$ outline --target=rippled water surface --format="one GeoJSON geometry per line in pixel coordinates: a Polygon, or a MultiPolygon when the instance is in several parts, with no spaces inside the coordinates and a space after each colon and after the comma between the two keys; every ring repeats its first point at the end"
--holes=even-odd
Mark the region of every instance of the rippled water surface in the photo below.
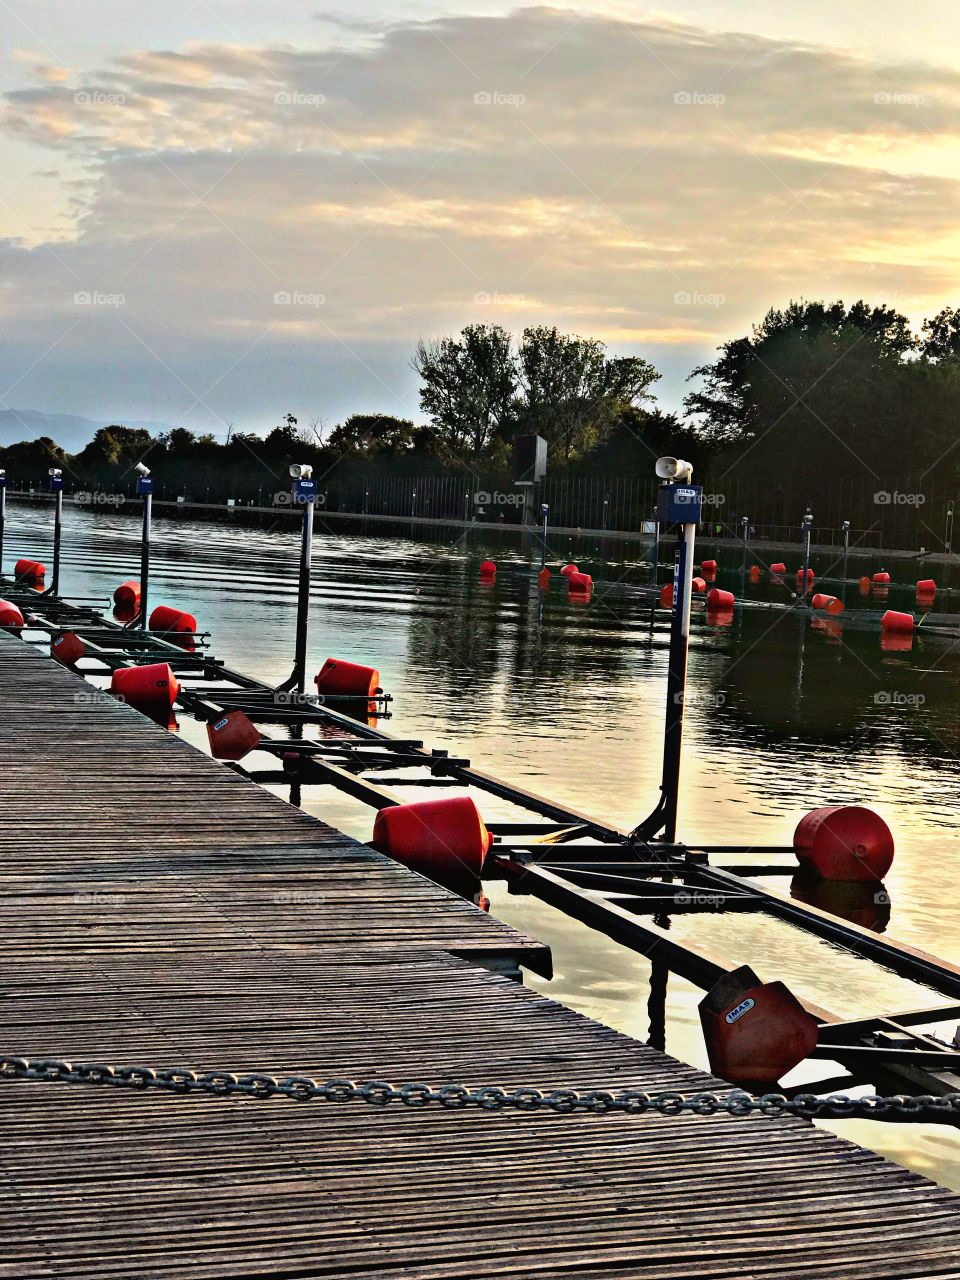
{"type": "MultiPolygon", "coordinates": [[[[657,798],[667,650],[662,622],[654,628],[639,589],[651,579],[638,544],[563,543],[550,549],[552,562],[574,557],[597,583],[590,605],[573,604],[557,583],[545,594],[516,544],[485,545],[479,530],[467,539],[439,531],[433,541],[320,530],[316,541],[310,640],[310,670],[330,654],[375,665],[394,700],[388,730],[469,756],[472,763],[616,824],[632,825],[652,808],[657,798]],[[480,585],[477,565],[490,552],[500,565],[494,587],[480,585]]],[[[883,651],[876,620],[885,607],[913,609],[913,590],[893,588],[887,601],[859,595],[855,579],[880,564],[849,561],[846,612],[830,630],[813,629],[782,584],[744,581],[739,551],[722,560],[718,582],[749,602],[728,626],[712,625],[695,603],[690,656],[680,835],[692,841],[789,843],[799,816],[820,803],[862,801],[879,810],[895,832],[899,852],[886,884],[890,907],[839,900],[833,908],[856,911],[892,936],[960,964],[960,807],[960,643],[947,633],[960,611],[960,593],[943,592],[910,651],[883,651]]],[[[218,657],[266,681],[278,682],[291,671],[299,539],[292,521],[273,528],[156,520],[151,603],[174,603],[196,614],[218,657]]],[[[872,964],[843,957],[827,944],[758,914],[676,916],[672,929],[732,965],[749,962],[765,979],[776,977],[841,1016],[922,1007],[941,998],[872,964]]],[[[648,961],[496,882],[489,886],[493,911],[553,946],[554,980],[526,979],[583,1012],[643,1039],[650,1034],[648,961]]],[[[117,583],[138,571],[139,524],[132,517],[94,514],[67,506],[61,590],[105,604],[117,583]]],[[[861,1123],[841,1130],[946,1184],[960,1187],[960,1136],[948,1128],[861,1123]]],[[[672,975],[668,988],[666,1049],[706,1067],[693,987],[672,975]]],[[[6,568],[16,555],[49,556],[49,512],[13,503],[7,525],[6,568]]],[[[370,836],[372,811],[325,789],[307,788],[304,807],[364,840],[370,836]]],[[[927,575],[909,561],[886,565],[905,584],[927,575]]],[[[206,749],[203,728],[184,716],[181,735],[206,749]]],[[[481,805],[488,820],[514,815],[485,796],[481,805]]],[[[843,571],[830,557],[814,558],[817,574],[843,571]]]]}

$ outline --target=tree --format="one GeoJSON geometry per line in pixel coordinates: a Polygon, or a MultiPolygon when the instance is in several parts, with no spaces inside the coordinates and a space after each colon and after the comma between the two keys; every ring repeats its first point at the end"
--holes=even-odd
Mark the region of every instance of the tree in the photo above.
{"type": "Polygon", "coordinates": [[[158,442],[146,429],[112,425],[98,429],[91,442],[75,457],[79,468],[86,471],[94,471],[106,465],[131,465],[148,453],[158,442]]]}
{"type": "Polygon", "coordinates": [[[925,319],[922,326],[924,335],[921,344],[921,351],[926,358],[936,361],[960,361],[960,309],[946,307],[931,319],[925,319]]]}
{"type": "Polygon", "coordinates": [[[342,454],[354,454],[368,458],[382,451],[397,454],[413,449],[418,429],[411,420],[398,418],[387,414],[353,414],[334,429],[329,438],[328,445],[342,454]]]}
{"type": "Polygon", "coordinates": [[[521,416],[523,429],[540,434],[558,449],[564,461],[595,446],[612,424],[615,411],[651,398],[648,389],[660,376],[652,365],[638,357],[607,358],[603,342],[559,333],[556,327],[543,326],[524,329],[519,350],[520,379],[524,400],[521,416]]]}
{"type": "Polygon", "coordinates": [[[430,343],[418,342],[412,366],[422,379],[420,398],[421,408],[434,424],[445,444],[455,453],[465,452],[477,456],[489,453],[494,446],[508,437],[513,416],[517,391],[517,369],[510,336],[500,325],[468,325],[457,338],[448,337],[430,343]]]}

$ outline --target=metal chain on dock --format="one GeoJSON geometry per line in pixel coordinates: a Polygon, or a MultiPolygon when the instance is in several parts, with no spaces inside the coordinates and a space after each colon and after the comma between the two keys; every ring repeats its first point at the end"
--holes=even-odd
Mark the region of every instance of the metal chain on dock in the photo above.
{"type": "Polygon", "coordinates": [[[638,1089],[578,1091],[570,1088],[546,1091],[533,1087],[506,1088],[490,1085],[471,1088],[451,1083],[436,1088],[420,1082],[396,1086],[380,1079],[361,1082],[337,1078],[320,1082],[305,1076],[276,1077],[261,1072],[239,1075],[225,1071],[197,1073],[189,1069],[78,1063],[57,1059],[32,1059],[0,1055],[0,1080],[25,1080],[122,1087],[141,1091],[153,1088],[181,1094],[197,1092],[220,1097],[240,1094],[259,1099],[284,1097],[299,1101],[323,1100],[340,1104],[356,1100],[382,1106],[395,1102],[419,1109],[435,1103],[447,1109],[479,1108],[490,1112],[500,1110],[608,1113],[620,1112],[632,1115],[654,1112],[671,1117],[683,1114],[748,1116],[754,1113],[772,1117],[789,1114],[806,1118],[883,1118],[886,1114],[921,1118],[925,1113],[960,1120],[960,1093],[936,1095],[853,1096],[834,1094],[822,1098],[810,1093],[796,1093],[791,1099],[782,1093],[752,1094],[736,1088],[725,1094],[664,1092],[652,1095],[638,1089]]]}

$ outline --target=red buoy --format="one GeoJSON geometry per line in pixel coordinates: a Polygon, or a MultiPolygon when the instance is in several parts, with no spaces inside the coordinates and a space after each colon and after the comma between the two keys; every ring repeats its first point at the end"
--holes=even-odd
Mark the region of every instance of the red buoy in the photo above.
{"type": "Polygon", "coordinates": [[[782,562],[778,562],[770,565],[770,572],[775,575],[781,575],[786,572],[786,565],[782,562]]]}
{"type": "Polygon", "coordinates": [[[731,592],[716,588],[712,588],[707,596],[707,607],[712,610],[721,611],[729,611],[733,609],[735,604],[735,597],[731,592]]]}
{"type": "Polygon", "coordinates": [[[118,668],[113,674],[110,689],[111,693],[137,710],[163,724],[167,724],[181,685],[169,664],[159,663],[145,666],[118,668]]]}
{"type": "Polygon", "coordinates": [[[865,595],[869,593],[871,589],[871,579],[867,576],[863,576],[859,581],[859,591],[861,595],[865,595]]]}
{"type": "Polygon", "coordinates": [[[497,571],[497,565],[491,560],[487,559],[482,562],[480,569],[480,574],[481,578],[491,578],[495,576],[497,571]]]}
{"type": "Polygon", "coordinates": [[[873,574],[872,578],[872,582],[877,585],[888,585],[891,580],[889,572],[885,571],[880,571],[873,574]]]}
{"type": "Polygon", "coordinates": [[[704,574],[711,574],[716,572],[719,563],[713,559],[706,559],[701,562],[701,569],[704,574]]]}
{"type": "Polygon", "coordinates": [[[24,618],[22,612],[17,605],[5,600],[0,599],[0,628],[5,628],[18,629],[23,627],[24,623],[24,618]]]}
{"type": "Polygon", "coordinates": [[[693,577],[691,585],[693,591],[697,593],[704,593],[706,590],[706,580],[702,577],[693,577]]]}
{"type": "Polygon", "coordinates": [[[466,795],[392,806],[379,810],[375,821],[371,843],[375,848],[414,870],[434,879],[449,880],[467,875],[479,877],[486,856],[493,842],[473,799],[466,795]]]}
{"type": "Polygon", "coordinates": [[[18,559],[15,564],[15,579],[31,582],[43,580],[47,569],[42,563],[29,559],[18,559]]]}
{"type": "Polygon", "coordinates": [[[782,982],[763,983],[747,965],[722,977],[700,1002],[699,1012],[711,1070],[716,1075],[735,1084],[770,1084],[779,1080],[814,1051],[818,1038],[818,1023],[782,982]]]}
{"type": "Polygon", "coordinates": [[[67,666],[72,666],[87,653],[85,642],[75,633],[71,631],[63,631],[51,640],[51,656],[58,661],[67,666]]]}
{"type": "Polygon", "coordinates": [[[882,631],[890,631],[900,633],[912,633],[915,623],[913,614],[888,610],[881,617],[880,623],[882,631]]]}
{"type": "Polygon", "coordinates": [[[174,607],[161,605],[154,608],[149,617],[149,629],[177,633],[195,633],[197,628],[197,621],[194,616],[174,607]]]}
{"type": "Polygon", "coordinates": [[[246,714],[241,709],[230,712],[215,722],[211,722],[206,725],[211,753],[215,759],[232,760],[240,760],[261,742],[261,734],[246,714]]]}
{"type": "Polygon", "coordinates": [[[578,568],[575,564],[569,563],[563,566],[560,571],[561,575],[568,578],[571,574],[579,572],[578,568]]]}
{"type": "Polygon", "coordinates": [[[934,579],[926,579],[924,580],[919,580],[916,585],[916,592],[918,596],[927,597],[931,597],[935,596],[937,589],[937,585],[934,579]]]}
{"type": "MultiPolygon", "coordinates": [[[[806,571],[806,581],[808,584],[812,584],[815,578],[814,572],[810,567],[806,571]]],[[[804,570],[801,568],[797,570],[796,578],[799,584],[804,580],[804,570]]]]}
{"type": "Polygon", "coordinates": [[[314,678],[318,693],[322,695],[335,694],[349,697],[368,698],[377,693],[380,687],[380,678],[379,671],[371,667],[329,657],[314,678]]]}
{"type": "Polygon", "coordinates": [[[813,866],[824,879],[843,881],[881,880],[892,864],[895,850],[893,837],[886,823],[873,810],[860,806],[825,806],[813,810],[803,817],[795,830],[793,844],[799,863],[813,866]]]}
{"type": "Polygon", "coordinates": [[[572,593],[588,593],[592,590],[593,580],[591,576],[578,571],[568,575],[567,580],[568,590],[572,593]]]}
{"type": "Polygon", "coordinates": [[[541,589],[549,589],[551,582],[551,572],[548,567],[543,567],[538,574],[538,583],[541,589]]]}
{"type": "Polygon", "coordinates": [[[672,583],[667,583],[660,589],[659,600],[660,605],[669,608],[673,606],[673,587],[672,583]]]}
{"type": "Polygon", "coordinates": [[[751,583],[756,583],[760,581],[762,569],[757,565],[752,565],[749,571],[749,579],[751,583]]]}
{"type": "Polygon", "coordinates": [[[127,580],[116,588],[113,597],[114,602],[118,609],[125,611],[130,610],[136,611],[140,608],[141,590],[140,583],[135,580],[127,580]]]}
{"type": "Polygon", "coordinates": [[[836,615],[843,612],[844,606],[842,602],[837,597],[821,593],[817,593],[812,596],[811,604],[814,609],[823,610],[832,615],[836,615]]]}

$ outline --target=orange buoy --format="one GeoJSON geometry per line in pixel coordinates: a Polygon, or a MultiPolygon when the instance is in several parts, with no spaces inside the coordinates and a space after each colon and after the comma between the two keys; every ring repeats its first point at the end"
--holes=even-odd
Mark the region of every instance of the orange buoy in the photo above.
{"type": "Polygon", "coordinates": [[[704,593],[706,590],[706,580],[702,577],[694,577],[692,580],[692,591],[699,593],[704,593]]]}
{"type": "Polygon", "coordinates": [[[67,666],[72,666],[87,653],[85,642],[73,631],[62,631],[51,640],[51,656],[58,661],[67,666]]]}
{"type": "Polygon", "coordinates": [[[357,698],[369,698],[380,690],[380,675],[378,670],[371,667],[328,657],[315,677],[315,682],[319,695],[333,694],[357,698]]]}
{"type": "Polygon", "coordinates": [[[937,589],[937,585],[934,579],[926,579],[924,580],[919,580],[916,585],[916,591],[918,596],[935,596],[937,589]]]}
{"type": "Polygon", "coordinates": [[[873,574],[872,578],[872,582],[877,585],[888,585],[891,580],[889,572],[884,571],[880,571],[873,574]]]}
{"type": "MultiPolygon", "coordinates": [[[[813,582],[815,578],[814,572],[811,567],[806,570],[806,580],[808,584],[813,582]]],[[[801,568],[797,570],[796,578],[799,583],[804,579],[804,570],[801,568]]]]}
{"type": "Polygon", "coordinates": [[[560,571],[561,575],[568,578],[571,574],[579,572],[578,568],[575,564],[569,563],[563,566],[560,571]]]}
{"type": "Polygon", "coordinates": [[[872,585],[871,580],[868,576],[863,576],[859,581],[859,591],[861,595],[869,594],[872,585]]]}
{"type": "Polygon", "coordinates": [[[123,611],[139,609],[141,594],[140,582],[134,580],[127,580],[115,589],[113,596],[114,604],[123,611]]]}
{"type": "Polygon", "coordinates": [[[46,568],[42,563],[29,559],[19,559],[15,565],[15,579],[22,579],[28,581],[39,581],[45,578],[46,568]]]}
{"type": "Polygon", "coordinates": [[[834,596],[821,593],[817,593],[813,595],[811,602],[813,608],[823,610],[832,615],[836,615],[844,611],[844,603],[834,596]]]}
{"type": "Polygon", "coordinates": [[[713,559],[706,559],[701,562],[701,569],[703,573],[708,574],[715,573],[719,563],[713,559]]]}
{"type": "Polygon", "coordinates": [[[240,710],[233,710],[215,722],[207,722],[207,732],[211,753],[215,759],[232,760],[240,760],[261,742],[261,734],[246,714],[240,710]]]}
{"type": "Polygon", "coordinates": [[[915,622],[913,614],[888,609],[881,617],[880,623],[882,631],[889,631],[901,633],[910,633],[914,630],[915,622]]]}
{"type": "Polygon", "coordinates": [[[716,588],[712,588],[707,596],[707,605],[709,609],[717,611],[729,611],[733,609],[735,604],[735,597],[731,592],[716,588]]]}
{"type": "Polygon", "coordinates": [[[775,575],[781,575],[786,572],[786,565],[782,562],[778,562],[770,565],[770,572],[775,575]]]}
{"type": "Polygon", "coordinates": [[[432,878],[449,879],[468,875],[479,877],[487,854],[493,842],[493,836],[487,829],[473,799],[467,795],[392,806],[379,810],[374,825],[371,845],[409,868],[432,878]]]}
{"type": "Polygon", "coordinates": [[[672,583],[667,583],[660,589],[659,598],[660,605],[666,607],[672,607],[673,603],[673,587],[672,583]]]}
{"type": "Polygon", "coordinates": [[[548,567],[543,567],[538,574],[538,583],[541,589],[549,589],[551,582],[551,573],[548,567]]]}
{"type": "Polygon", "coordinates": [[[763,983],[747,965],[722,976],[700,1003],[699,1011],[711,1072],[735,1084],[775,1083],[814,1051],[818,1038],[818,1023],[786,986],[779,981],[763,983]]]}
{"type": "Polygon", "coordinates": [[[842,881],[881,880],[892,864],[895,850],[893,837],[886,823],[873,811],[862,806],[835,806],[815,808],[803,817],[795,830],[793,844],[799,863],[813,866],[824,879],[842,881]]]}
{"type": "Polygon", "coordinates": [[[480,569],[480,576],[488,578],[496,576],[497,566],[492,560],[487,559],[482,562],[480,569]]]}
{"type": "Polygon", "coordinates": [[[18,629],[23,627],[24,623],[24,617],[19,607],[11,602],[0,599],[0,628],[5,628],[18,629]]]}
{"type": "Polygon", "coordinates": [[[169,606],[162,605],[154,608],[149,617],[149,629],[154,630],[181,633],[195,633],[197,628],[197,621],[194,616],[179,609],[169,606]]]}
{"type": "Polygon", "coordinates": [[[163,724],[167,724],[181,684],[167,662],[143,666],[118,668],[113,674],[110,689],[111,693],[137,710],[163,724]]]}
{"type": "Polygon", "coordinates": [[[751,583],[756,583],[760,581],[762,571],[759,565],[751,565],[749,572],[749,579],[751,583]]]}
{"type": "Polygon", "coordinates": [[[592,576],[577,571],[567,576],[567,580],[568,590],[572,593],[588,593],[592,590],[593,582],[592,576]]]}

